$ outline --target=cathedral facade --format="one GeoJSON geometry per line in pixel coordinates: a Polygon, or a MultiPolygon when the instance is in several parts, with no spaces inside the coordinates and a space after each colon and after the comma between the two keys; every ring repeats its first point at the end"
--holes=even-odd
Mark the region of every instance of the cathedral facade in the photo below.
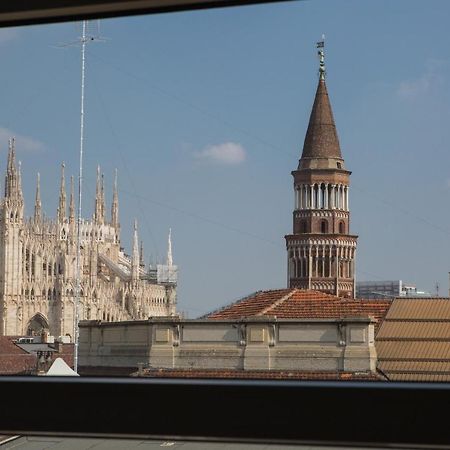
{"type": "Polygon", "coordinates": [[[293,215],[293,233],[285,236],[288,255],[288,287],[317,290],[343,297],[355,297],[355,255],[358,237],[350,233],[349,185],[351,172],[345,168],[325,80],[324,42],[318,43],[320,60],[319,81],[297,170],[292,172],[294,180],[295,204],[293,215]]]}
{"type": "MultiPolygon", "coordinates": [[[[24,202],[22,190],[20,164],[16,166],[15,143],[10,141],[5,181],[4,197],[0,203],[0,335],[34,335],[45,331],[54,336],[74,336],[76,309],[74,303],[78,303],[78,319],[112,321],[145,319],[151,316],[170,316],[175,314],[176,298],[176,276],[158,279],[156,270],[147,270],[143,263],[139,248],[136,221],[134,228],[132,256],[126,256],[120,245],[119,205],[116,173],[110,219],[106,217],[104,180],[98,169],[94,215],[92,220],[80,220],[80,285],[77,291],[78,224],[76,220],[73,176],[70,185],[70,195],[67,213],[64,164],[62,168],[58,210],[56,220],[50,220],[43,217],[38,174],[34,213],[32,218],[24,219],[24,202]]],[[[177,269],[172,263],[170,236],[167,264],[162,272],[170,274],[177,269]]]]}

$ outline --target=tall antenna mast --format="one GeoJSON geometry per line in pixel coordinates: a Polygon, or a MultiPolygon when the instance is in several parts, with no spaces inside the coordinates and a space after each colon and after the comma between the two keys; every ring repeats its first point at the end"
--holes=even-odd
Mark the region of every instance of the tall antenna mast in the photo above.
{"type": "Polygon", "coordinates": [[[86,21],[83,21],[82,26],[81,49],[81,96],[80,119],[80,138],[79,161],[78,192],[77,232],[76,274],[76,283],[74,309],[75,309],[74,332],[74,371],[78,373],[78,358],[79,336],[79,309],[81,286],[81,231],[82,209],[82,192],[83,170],[84,133],[84,107],[85,85],[85,59],[86,37],[86,21]]]}
{"type": "Polygon", "coordinates": [[[77,230],[76,275],[74,311],[74,371],[78,372],[79,326],[79,309],[81,289],[81,235],[82,213],[82,196],[83,174],[84,133],[84,120],[85,110],[84,106],[85,92],[85,72],[86,60],[85,56],[86,50],[86,43],[102,39],[87,35],[87,21],[82,21],[82,35],[76,43],[81,43],[81,95],[80,118],[80,136],[79,159],[78,194],[77,230]]]}

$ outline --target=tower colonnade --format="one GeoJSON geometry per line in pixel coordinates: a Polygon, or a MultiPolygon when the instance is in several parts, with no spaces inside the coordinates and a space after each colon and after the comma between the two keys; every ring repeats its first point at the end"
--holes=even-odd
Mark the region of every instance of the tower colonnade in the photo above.
{"type": "Polygon", "coordinates": [[[349,211],[349,186],[344,184],[334,184],[326,182],[326,183],[302,184],[295,186],[295,210],[312,209],[337,209],[347,211],[349,211]]]}

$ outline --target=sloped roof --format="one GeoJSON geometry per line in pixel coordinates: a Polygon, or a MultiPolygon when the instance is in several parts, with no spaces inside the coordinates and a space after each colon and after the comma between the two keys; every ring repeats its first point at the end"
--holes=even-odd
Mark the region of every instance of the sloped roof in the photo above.
{"type": "Polygon", "coordinates": [[[376,348],[378,356],[378,367],[391,381],[450,381],[450,298],[396,298],[393,302],[381,326],[376,338],[376,348]]]}
{"type": "Polygon", "coordinates": [[[46,374],[46,376],[79,376],[76,372],[69,367],[69,366],[62,358],[58,357],[53,362],[46,374]]]}
{"type": "Polygon", "coordinates": [[[312,109],[303,147],[302,158],[333,158],[342,159],[340,147],[334,119],[326,85],[325,80],[319,80],[317,89],[312,109]]]}
{"type": "Polygon", "coordinates": [[[390,300],[368,300],[343,298],[313,290],[291,289],[280,289],[278,290],[259,291],[243,299],[205,316],[205,318],[214,320],[225,319],[237,319],[255,316],[270,316],[285,319],[315,319],[372,317],[378,321],[383,318],[391,304],[390,300]]]}
{"type": "Polygon", "coordinates": [[[29,374],[35,371],[36,367],[36,356],[28,353],[14,343],[15,337],[7,336],[0,336],[0,375],[25,374],[29,374]]]}

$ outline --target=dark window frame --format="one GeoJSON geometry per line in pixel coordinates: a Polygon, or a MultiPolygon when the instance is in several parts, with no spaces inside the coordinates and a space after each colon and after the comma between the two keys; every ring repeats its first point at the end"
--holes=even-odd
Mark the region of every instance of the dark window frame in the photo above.
{"type": "MultiPolygon", "coordinates": [[[[257,442],[293,442],[350,445],[362,444],[425,447],[450,445],[446,412],[450,403],[450,384],[444,383],[332,382],[189,380],[92,378],[0,377],[3,404],[0,410],[0,432],[7,434],[134,437],[162,437],[257,442]],[[38,393],[42,394],[44,409],[29,415],[25,406],[38,393]],[[45,408],[62,413],[49,414],[45,408]]],[[[136,14],[142,14],[270,2],[275,0],[208,0],[174,1],[148,0],[129,2],[121,0],[97,1],[68,0],[60,3],[61,7],[55,8],[55,1],[24,0],[20,2],[3,2],[0,6],[0,26],[12,26],[136,14]]]]}
{"type": "Polygon", "coordinates": [[[2,406],[0,413],[0,430],[1,434],[158,438],[223,441],[278,443],[300,443],[346,445],[363,445],[425,447],[450,445],[446,412],[450,403],[450,383],[420,383],[370,382],[343,381],[335,382],[157,379],[139,378],[43,377],[1,377],[2,406]],[[59,414],[50,414],[45,410],[29,415],[25,407],[31,398],[36,398],[36,393],[42,394],[43,402],[52,411],[65,411],[59,414]]]}

